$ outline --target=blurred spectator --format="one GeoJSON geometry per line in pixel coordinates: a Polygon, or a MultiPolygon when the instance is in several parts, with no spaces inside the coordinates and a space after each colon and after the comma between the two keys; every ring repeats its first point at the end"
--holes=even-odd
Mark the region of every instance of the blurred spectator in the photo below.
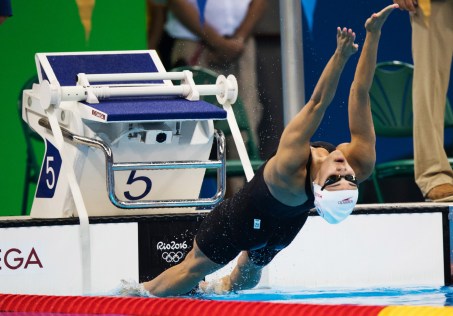
{"type": "Polygon", "coordinates": [[[164,29],[168,11],[167,2],[166,0],[148,0],[147,4],[148,8],[149,23],[148,24],[148,48],[156,50],[165,68],[168,70],[172,68],[171,59],[171,51],[173,44],[173,40],[164,29]]]}
{"type": "MultiPolygon", "coordinates": [[[[157,50],[167,69],[186,65],[193,66],[198,65],[212,70],[220,74],[227,75],[231,74],[235,75],[238,81],[240,97],[244,103],[248,118],[254,137],[255,143],[259,145],[257,129],[261,119],[262,107],[259,101],[258,94],[256,72],[256,50],[253,32],[257,23],[262,16],[267,4],[267,0],[208,0],[204,12],[204,21],[200,21],[200,14],[196,0],[149,0],[150,14],[149,47],[157,50]],[[170,62],[167,61],[170,56],[170,62]]],[[[229,158],[233,158],[234,153],[228,152],[229,158]]]]}
{"type": "Polygon", "coordinates": [[[218,1],[211,0],[207,1],[204,14],[205,22],[201,24],[196,0],[150,0],[151,16],[149,38],[149,47],[160,51],[160,58],[165,59],[170,46],[171,54],[170,68],[185,65],[197,65],[208,68],[225,75],[232,74],[238,79],[240,96],[247,108],[249,120],[255,135],[258,122],[261,116],[261,108],[258,98],[256,79],[256,57],[255,42],[253,36],[253,29],[265,10],[267,0],[240,0],[218,1]],[[163,27],[163,17],[166,13],[166,21],[163,27]]]}
{"type": "Polygon", "coordinates": [[[12,16],[12,12],[11,1],[9,0],[0,0],[0,26],[7,18],[12,16]]]}
{"type": "Polygon", "coordinates": [[[412,29],[412,52],[414,63],[413,94],[415,180],[426,200],[438,202],[453,202],[453,171],[449,163],[444,147],[444,129],[446,98],[449,83],[453,51],[453,0],[393,0],[399,5],[400,9],[409,11],[412,29]]]}

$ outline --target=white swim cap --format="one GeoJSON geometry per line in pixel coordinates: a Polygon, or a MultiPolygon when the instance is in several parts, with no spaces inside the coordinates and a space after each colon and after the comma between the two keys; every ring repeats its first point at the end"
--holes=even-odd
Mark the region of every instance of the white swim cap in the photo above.
{"type": "Polygon", "coordinates": [[[313,183],[314,198],[314,203],[317,211],[320,216],[325,219],[328,223],[332,224],[336,224],[342,221],[351,214],[357,202],[358,198],[358,190],[334,190],[336,191],[321,190],[321,186],[317,184],[313,183]]]}

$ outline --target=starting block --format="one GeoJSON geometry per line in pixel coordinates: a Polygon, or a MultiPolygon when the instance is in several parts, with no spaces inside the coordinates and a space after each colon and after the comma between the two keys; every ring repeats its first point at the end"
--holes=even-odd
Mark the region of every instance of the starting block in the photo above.
{"type": "MultiPolygon", "coordinates": [[[[225,192],[225,146],[222,132],[214,130],[213,121],[227,119],[234,133],[236,122],[231,107],[237,97],[237,83],[234,76],[219,76],[216,85],[195,85],[190,71],[176,72],[166,72],[155,51],[124,51],[126,52],[38,53],[36,59],[39,81],[32,89],[24,91],[22,112],[23,118],[45,141],[46,149],[30,217],[39,218],[56,218],[77,216],[85,209],[88,216],[127,215],[170,213],[186,213],[192,210],[211,208],[221,201],[225,192]],[[210,198],[199,198],[200,191],[206,168],[217,168],[217,192],[210,198]],[[224,108],[200,100],[201,95],[215,95],[224,108]],[[217,142],[217,159],[209,160],[213,141],[217,142]]],[[[251,164],[245,151],[241,158],[246,166],[251,164]]],[[[239,147],[244,146],[239,132],[238,138],[239,147]]]]}

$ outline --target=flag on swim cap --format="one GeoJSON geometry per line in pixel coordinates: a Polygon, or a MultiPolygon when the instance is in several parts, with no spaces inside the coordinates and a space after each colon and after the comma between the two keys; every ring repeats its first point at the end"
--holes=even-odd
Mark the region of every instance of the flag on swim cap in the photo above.
{"type": "Polygon", "coordinates": [[[317,184],[313,183],[313,188],[315,200],[314,201],[315,207],[319,215],[326,220],[329,224],[336,224],[342,221],[351,214],[357,202],[358,198],[358,190],[340,190],[330,191],[325,189],[321,191],[321,187],[317,184]]]}

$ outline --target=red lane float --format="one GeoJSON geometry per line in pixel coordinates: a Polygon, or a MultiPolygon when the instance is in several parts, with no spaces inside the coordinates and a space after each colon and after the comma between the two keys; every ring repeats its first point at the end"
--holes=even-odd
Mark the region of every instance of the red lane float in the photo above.
{"type": "Polygon", "coordinates": [[[300,304],[292,303],[250,302],[234,301],[222,301],[180,298],[149,298],[86,296],[52,296],[0,294],[0,312],[34,312],[80,314],[114,314],[131,315],[186,316],[204,315],[209,316],[213,315],[220,316],[226,315],[243,316],[265,315],[282,316],[302,315],[345,316],[359,316],[378,315],[386,306],[333,305],[300,304]]]}

